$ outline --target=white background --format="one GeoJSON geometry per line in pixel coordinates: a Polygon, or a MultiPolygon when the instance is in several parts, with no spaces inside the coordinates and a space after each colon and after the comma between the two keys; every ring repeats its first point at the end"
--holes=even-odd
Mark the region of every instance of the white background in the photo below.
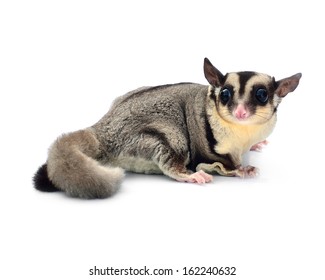
{"type": "Polygon", "coordinates": [[[12,1],[0,2],[0,48],[1,194],[0,201],[1,229],[0,233],[1,279],[218,279],[210,276],[181,276],[183,266],[236,266],[238,275],[223,279],[325,279],[324,264],[324,152],[322,132],[324,128],[324,16],[320,1],[103,1],[12,1]],[[286,97],[279,108],[277,128],[269,139],[270,145],[261,153],[248,153],[244,160],[261,169],[260,177],[248,180],[216,177],[213,183],[203,186],[175,182],[164,176],[127,175],[118,194],[109,199],[88,201],[69,198],[61,193],[51,194],[36,192],[32,186],[32,177],[37,168],[46,161],[47,149],[58,135],[92,125],[104,115],[115,97],[140,86],[190,81],[206,84],[202,68],[204,57],[208,57],[222,73],[244,70],[254,70],[272,75],[280,79],[302,71],[303,75],[298,89],[286,97]],[[116,268],[141,267],[178,269],[179,273],[173,276],[155,277],[89,276],[89,269],[95,266],[103,268],[112,266],[116,268]]]}

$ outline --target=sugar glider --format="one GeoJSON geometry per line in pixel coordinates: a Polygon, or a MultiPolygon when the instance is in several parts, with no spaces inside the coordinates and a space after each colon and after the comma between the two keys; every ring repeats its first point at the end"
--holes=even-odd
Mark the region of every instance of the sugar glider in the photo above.
{"type": "Polygon", "coordinates": [[[301,73],[279,80],[268,75],[249,71],[228,73],[224,75],[205,57],[204,64],[204,73],[209,85],[182,83],[140,88],[130,92],[116,99],[108,113],[93,126],[74,132],[64,134],[57,139],[49,149],[47,162],[39,168],[33,178],[35,188],[42,191],[52,191],[61,190],[73,197],[88,198],[104,198],[112,195],[117,191],[124,175],[124,170],[140,173],[153,174],[164,174],[178,181],[202,184],[212,181],[212,173],[228,176],[253,177],[257,174],[257,168],[250,166],[242,166],[242,155],[251,149],[258,149],[263,145],[275,126],[277,109],[283,97],[295,90],[301,77],[301,73]]]}

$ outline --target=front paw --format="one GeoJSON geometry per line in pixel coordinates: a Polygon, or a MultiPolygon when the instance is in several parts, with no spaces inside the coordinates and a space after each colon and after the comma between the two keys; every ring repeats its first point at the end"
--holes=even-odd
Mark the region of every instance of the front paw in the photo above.
{"type": "Polygon", "coordinates": [[[259,169],[253,166],[247,165],[249,166],[242,167],[244,166],[240,166],[236,171],[236,176],[240,177],[241,178],[253,178],[259,175],[259,169]]]}
{"type": "Polygon", "coordinates": [[[264,147],[269,143],[267,140],[263,140],[265,141],[262,141],[254,145],[250,148],[250,151],[254,151],[261,152],[264,147]]]}

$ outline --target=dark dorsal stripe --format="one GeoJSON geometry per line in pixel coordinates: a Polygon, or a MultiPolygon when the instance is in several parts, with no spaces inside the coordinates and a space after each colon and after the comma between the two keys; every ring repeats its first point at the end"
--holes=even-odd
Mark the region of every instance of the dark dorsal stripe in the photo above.
{"type": "Polygon", "coordinates": [[[256,72],[248,71],[244,71],[246,72],[238,72],[239,78],[239,87],[240,85],[239,91],[239,95],[243,96],[245,89],[245,87],[249,79],[256,75],[256,72]]]}
{"type": "Polygon", "coordinates": [[[182,83],[168,84],[162,85],[150,87],[146,87],[146,88],[139,91],[134,92],[134,93],[127,97],[121,102],[125,102],[128,101],[131,99],[135,97],[139,97],[150,92],[153,92],[159,90],[167,89],[167,88],[179,86],[184,85],[190,85],[194,83],[184,82],[180,82],[182,83]]]}

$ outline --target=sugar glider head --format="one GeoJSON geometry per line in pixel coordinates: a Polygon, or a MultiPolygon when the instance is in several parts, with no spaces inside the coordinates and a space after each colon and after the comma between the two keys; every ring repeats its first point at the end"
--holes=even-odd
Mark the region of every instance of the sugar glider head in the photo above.
{"type": "Polygon", "coordinates": [[[294,91],[298,85],[301,77],[301,72],[290,77],[276,81],[273,77],[265,74],[249,71],[228,73],[224,76],[217,68],[216,69],[206,57],[204,63],[204,73],[206,78],[211,85],[210,98],[214,99],[218,113],[224,120],[232,123],[249,124],[262,124],[270,120],[276,111],[278,106],[283,98],[290,92],[294,91]]]}

